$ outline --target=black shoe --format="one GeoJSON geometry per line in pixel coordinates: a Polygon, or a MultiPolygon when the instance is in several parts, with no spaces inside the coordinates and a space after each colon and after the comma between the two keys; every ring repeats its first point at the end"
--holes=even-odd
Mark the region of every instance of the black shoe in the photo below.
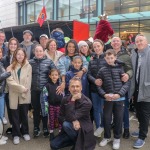
{"type": "Polygon", "coordinates": [[[130,133],[128,128],[126,129],[124,129],[123,138],[128,139],[130,137],[130,133]]]}
{"type": "Polygon", "coordinates": [[[38,137],[40,134],[40,129],[35,127],[34,130],[33,135],[34,137],[38,137]]]}
{"type": "Polygon", "coordinates": [[[54,133],[50,133],[50,140],[51,142],[54,138],[54,133]]]}
{"type": "Polygon", "coordinates": [[[10,127],[6,130],[6,134],[12,134],[12,128],[10,127]]]}
{"type": "Polygon", "coordinates": [[[43,135],[45,138],[49,136],[49,132],[48,129],[43,129],[43,135]]]}

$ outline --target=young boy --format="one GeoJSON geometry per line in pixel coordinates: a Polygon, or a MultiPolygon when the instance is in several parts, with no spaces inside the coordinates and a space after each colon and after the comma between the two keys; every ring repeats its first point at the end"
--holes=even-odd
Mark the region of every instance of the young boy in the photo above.
{"type": "MultiPolygon", "coordinates": [[[[83,61],[81,56],[77,55],[78,56],[74,56],[72,62],[72,66],[71,66],[69,71],[67,71],[66,76],[66,80],[65,78],[66,84],[65,91],[65,95],[69,95],[70,93],[68,89],[69,85],[69,81],[75,76],[76,76],[76,73],[82,70],[83,61]]],[[[82,83],[82,92],[85,96],[89,97],[89,89],[88,91],[89,87],[88,89],[89,85],[87,79],[87,75],[86,73],[84,74],[83,75],[81,79],[82,83]]]]}
{"type": "Polygon", "coordinates": [[[112,49],[110,49],[105,52],[105,59],[107,63],[107,65],[99,70],[99,71],[96,77],[101,79],[103,83],[101,87],[98,87],[98,90],[99,94],[105,98],[104,107],[104,139],[100,142],[100,146],[104,146],[107,145],[108,142],[111,141],[111,126],[112,114],[114,117],[114,124],[115,124],[114,128],[114,132],[113,149],[119,149],[120,147],[120,139],[122,131],[122,126],[124,109],[124,105],[125,95],[127,91],[129,86],[129,82],[124,83],[121,79],[122,75],[124,72],[123,67],[123,63],[118,60],[117,62],[116,59],[116,54],[114,50],[112,49]]]}

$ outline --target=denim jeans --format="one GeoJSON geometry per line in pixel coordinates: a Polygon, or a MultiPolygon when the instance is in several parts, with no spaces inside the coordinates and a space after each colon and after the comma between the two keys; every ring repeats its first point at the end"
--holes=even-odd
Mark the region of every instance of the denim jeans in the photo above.
{"type": "Polygon", "coordinates": [[[100,94],[95,93],[91,93],[93,108],[93,112],[94,120],[96,125],[96,129],[97,128],[101,127],[99,126],[103,127],[103,114],[104,100],[103,98],[98,95],[100,94]]]}
{"type": "Polygon", "coordinates": [[[66,121],[64,122],[63,123],[62,128],[62,132],[51,141],[50,144],[52,150],[56,150],[62,148],[73,145],[75,145],[78,133],[78,131],[74,130],[72,123],[66,121]]]}
{"type": "Polygon", "coordinates": [[[124,104],[125,104],[124,107],[124,111],[123,124],[124,129],[128,129],[129,127],[129,103],[128,94],[126,94],[124,104]]]}
{"type": "Polygon", "coordinates": [[[5,108],[4,98],[5,94],[3,93],[4,94],[0,94],[0,118],[3,118],[4,116],[4,106],[5,108]]]}

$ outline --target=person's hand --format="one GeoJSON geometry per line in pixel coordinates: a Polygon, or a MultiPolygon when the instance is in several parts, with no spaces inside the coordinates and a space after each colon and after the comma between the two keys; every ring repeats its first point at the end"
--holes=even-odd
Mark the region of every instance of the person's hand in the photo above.
{"type": "Polygon", "coordinates": [[[112,101],[113,95],[114,94],[105,94],[104,96],[107,102],[108,101],[112,101]]]}
{"type": "Polygon", "coordinates": [[[77,119],[76,121],[71,122],[73,123],[73,127],[75,130],[79,130],[81,127],[80,128],[80,123],[77,119]]]}
{"type": "Polygon", "coordinates": [[[7,72],[11,72],[12,69],[9,65],[6,69],[7,72]]]}
{"type": "Polygon", "coordinates": [[[101,86],[102,84],[102,80],[101,79],[97,79],[96,78],[95,83],[97,86],[101,86]]]}
{"type": "Polygon", "coordinates": [[[64,92],[65,86],[65,82],[62,82],[61,85],[56,88],[56,94],[60,95],[64,92]]]}
{"type": "Polygon", "coordinates": [[[122,78],[121,79],[123,82],[127,82],[129,79],[129,75],[127,73],[123,73],[125,74],[122,74],[122,78]]]}
{"type": "Polygon", "coordinates": [[[23,93],[27,93],[28,92],[28,88],[25,88],[23,92],[23,93]]]}
{"type": "Polygon", "coordinates": [[[120,98],[120,95],[118,94],[113,94],[113,95],[112,99],[115,100],[120,98]]]}
{"type": "Polygon", "coordinates": [[[80,99],[82,94],[80,93],[76,93],[78,94],[74,94],[71,99],[71,101],[77,101],[75,100],[80,99]]]}
{"type": "Polygon", "coordinates": [[[75,73],[75,76],[79,77],[81,79],[83,75],[83,71],[78,71],[80,72],[75,73]]]}

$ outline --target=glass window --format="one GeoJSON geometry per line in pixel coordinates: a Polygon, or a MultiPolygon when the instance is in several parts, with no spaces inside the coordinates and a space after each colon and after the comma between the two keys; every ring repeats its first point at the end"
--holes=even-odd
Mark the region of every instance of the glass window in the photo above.
{"type": "Polygon", "coordinates": [[[120,8],[120,0],[103,0],[103,5],[104,5],[103,9],[107,12],[109,10],[119,10],[120,8]]]}
{"type": "Polygon", "coordinates": [[[19,18],[19,25],[23,25],[23,7],[22,3],[20,4],[19,5],[19,12],[18,10],[19,18]]]}
{"type": "Polygon", "coordinates": [[[34,3],[33,2],[31,3],[27,3],[27,24],[31,23],[35,21],[34,14],[34,3]]]}
{"type": "Polygon", "coordinates": [[[76,1],[71,0],[70,3],[70,20],[76,19],[80,19],[80,13],[82,5],[83,4],[78,2],[80,1],[76,0],[76,1]]]}
{"type": "Polygon", "coordinates": [[[58,20],[69,20],[69,0],[59,0],[58,5],[58,20]]]}

